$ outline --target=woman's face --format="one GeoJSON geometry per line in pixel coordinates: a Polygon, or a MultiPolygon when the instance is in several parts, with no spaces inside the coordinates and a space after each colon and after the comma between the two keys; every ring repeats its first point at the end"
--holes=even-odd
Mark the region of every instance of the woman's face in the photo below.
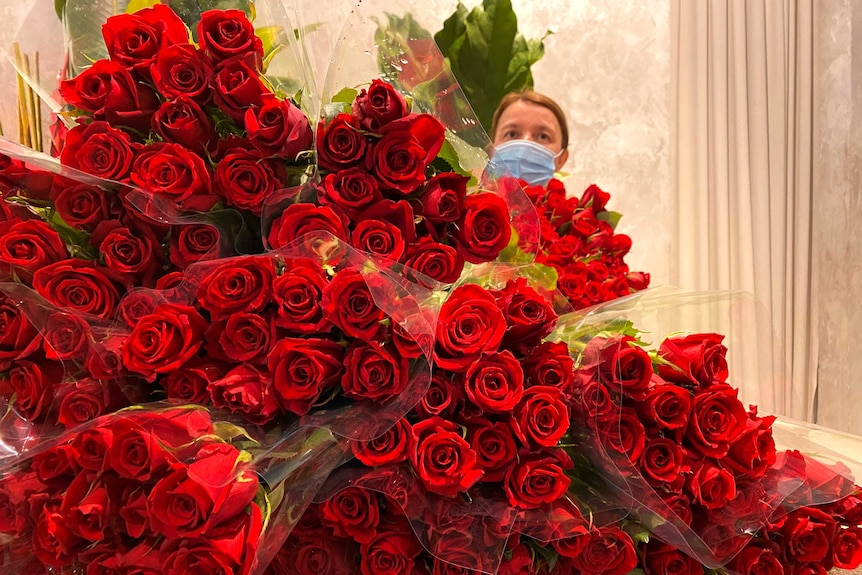
{"type": "Polygon", "coordinates": [[[558,171],[565,163],[568,157],[568,150],[562,151],[562,131],[554,113],[548,108],[528,101],[518,100],[507,107],[500,116],[493,144],[499,145],[512,140],[528,140],[544,146],[556,155],[555,162],[555,167],[558,171]]]}

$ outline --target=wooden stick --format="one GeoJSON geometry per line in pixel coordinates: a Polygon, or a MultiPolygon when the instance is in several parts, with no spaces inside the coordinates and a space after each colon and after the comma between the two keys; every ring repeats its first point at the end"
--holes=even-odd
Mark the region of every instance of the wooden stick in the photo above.
{"type": "MultiPolygon", "coordinates": [[[[27,126],[27,117],[25,111],[24,81],[20,73],[16,73],[17,87],[18,136],[19,142],[23,145],[29,145],[29,130],[27,126]]],[[[13,55],[17,65],[20,67],[21,54],[19,45],[16,41],[13,45],[13,55]]]]}

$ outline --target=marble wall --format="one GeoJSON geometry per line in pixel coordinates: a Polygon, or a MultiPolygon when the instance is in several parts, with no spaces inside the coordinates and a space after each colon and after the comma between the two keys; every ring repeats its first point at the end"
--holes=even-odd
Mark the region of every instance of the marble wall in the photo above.
{"type": "Polygon", "coordinates": [[[819,49],[815,62],[815,136],[814,179],[815,185],[813,254],[815,263],[815,287],[819,305],[817,327],[819,351],[818,368],[817,423],[862,435],[862,383],[860,376],[862,369],[862,306],[859,299],[862,294],[862,4],[856,0],[827,0],[817,4],[816,42],[819,49]]]}

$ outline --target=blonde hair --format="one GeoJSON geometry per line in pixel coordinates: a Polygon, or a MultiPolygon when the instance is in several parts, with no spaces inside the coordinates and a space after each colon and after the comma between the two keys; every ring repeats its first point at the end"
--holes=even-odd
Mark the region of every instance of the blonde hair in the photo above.
{"type": "Polygon", "coordinates": [[[560,126],[562,139],[562,149],[567,149],[569,141],[569,134],[567,122],[565,114],[562,109],[553,99],[540,93],[530,90],[526,90],[519,92],[512,92],[505,95],[498,106],[492,118],[491,135],[491,139],[495,140],[499,121],[504,111],[512,104],[519,101],[524,101],[544,107],[552,112],[560,126]]]}

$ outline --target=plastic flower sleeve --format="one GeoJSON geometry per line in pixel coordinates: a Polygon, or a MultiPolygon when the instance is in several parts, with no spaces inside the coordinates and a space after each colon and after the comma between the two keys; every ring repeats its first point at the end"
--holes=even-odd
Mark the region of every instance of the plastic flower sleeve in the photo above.
{"type": "Polygon", "coordinates": [[[738,352],[754,352],[757,346],[749,340],[757,331],[755,306],[739,293],[692,293],[664,289],[646,291],[563,318],[549,339],[565,342],[576,356],[578,389],[572,411],[576,442],[620,502],[632,509],[632,516],[646,531],[691,556],[707,567],[735,570],[730,560],[765,528],[798,509],[838,501],[854,492],[853,478],[838,456],[820,450],[804,453],[811,444],[784,433],[785,445],[776,440],[772,428],[775,418],[743,404],[739,398],[755,379],[734,363],[738,352]]]}
{"type": "Polygon", "coordinates": [[[2,566],[33,572],[49,569],[58,573],[74,573],[83,568],[109,570],[135,569],[140,572],[157,572],[168,566],[175,569],[205,568],[233,574],[261,574],[269,562],[268,549],[279,548],[290,527],[285,518],[302,511],[321,481],[341,460],[341,452],[316,435],[273,435],[202,406],[162,405],[128,408],[69,430],[22,459],[0,478],[2,566]],[[280,475],[278,482],[262,481],[261,474],[278,462],[299,460],[299,464],[280,475]]]}
{"type": "MultiPolygon", "coordinates": [[[[378,98],[382,91],[372,81],[383,80],[406,97],[413,113],[431,115],[445,127],[445,141],[433,156],[437,158],[432,165],[437,172],[453,171],[470,177],[467,190],[493,193],[505,201],[514,231],[510,245],[537,246],[539,229],[536,212],[517,180],[504,176],[499,181],[484,172],[492,149],[491,141],[479,122],[429,32],[407,6],[374,0],[355,4],[335,42],[332,60],[322,91],[321,121],[323,126],[345,121],[344,113],[364,114],[365,98],[378,98]]],[[[382,144],[369,158],[369,165],[376,163],[375,173],[382,173],[381,163],[387,163],[386,157],[395,158],[396,148],[390,149],[382,144]]],[[[336,167],[326,162],[326,155],[331,153],[332,144],[320,135],[328,133],[319,129],[317,145],[320,164],[323,169],[336,167]]],[[[531,253],[497,249],[494,259],[505,261],[530,261],[531,253]]],[[[381,131],[372,118],[362,129],[374,136],[381,131]]]]}

